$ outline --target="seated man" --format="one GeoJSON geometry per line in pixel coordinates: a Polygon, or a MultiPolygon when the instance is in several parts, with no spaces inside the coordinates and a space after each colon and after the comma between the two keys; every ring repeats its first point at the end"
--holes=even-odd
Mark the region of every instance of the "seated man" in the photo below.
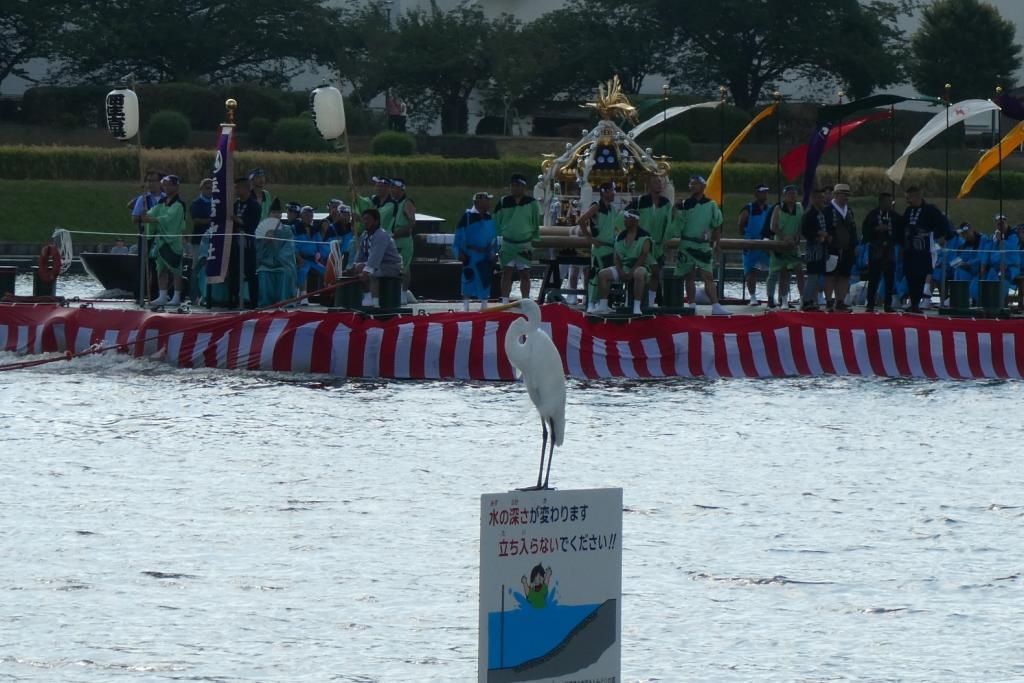
{"type": "Polygon", "coordinates": [[[600,270],[598,274],[598,292],[599,302],[592,312],[599,314],[611,313],[612,309],[608,305],[608,293],[612,282],[622,282],[627,286],[631,286],[634,295],[633,314],[638,316],[642,312],[641,308],[653,259],[651,255],[651,240],[649,234],[639,229],[639,213],[628,208],[623,215],[625,228],[614,240],[614,265],[600,270]]]}
{"type": "Polygon", "coordinates": [[[1008,295],[1010,286],[1019,278],[1021,271],[1021,241],[1016,229],[1011,228],[1005,215],[996,215],[995,230],[992,235],[988,250],[986,262],[981,275],[981,280],[1002,282],[1001,295],[1003,302],[1008,295]]]}
{"type": "Polygon", "coordinates": [[[379,278],[384,277],[400,278],[402,274],[402,258],[391,235],[380,228],[380,212],[372,207],[363,211],[361,216],[364,229],[358,261],[354,266],[352,272],[359,277],[361,286],[364,293],[362,302],[364,306],[379,306],[379,278]]]}
{"type": "Polygon", "coordinates": [[[259,306],[263,307],[293,298],[296,290],[295,279],[296,270],[294,242],[294,234],[291,228],[281,220],[281,208],[279,199],[275,198],[270,206],[268,217],[262,220],[256,230],[259,288],[259,306]]]}
{"type": "Polygon", "coordinates": [[[109,253],[122,255],[130,253],[129,248],[125,243],[124,238],[118,237],[115,241],[115,245],[111,248],[109,253]]]}
{"type": "Polygon", "coordinates": [[[299,293],[304,295],[307,291],[307,281],[311,270],[321,276],[325,273],[324,265],[319,262],[318,255],[319,230],[313,224],[314,212],[312,206],[303,206],[300,213],[300,222],[295,231],[295,246],[297,270],[296,280],[299,293]]]}
{"type": "Polygon", "coordinates": [[[946,260],[952,273],[952,280],[957,281],[970,281],[970,298],[977,303],[979,295],[979,278],[986,256],[985,251],[989,249],[991,245],[985,237],[973,229],[971,225],[965,222],[957,230],[957,237],[947,242],[947,248],[953,250],[946,260]]]}

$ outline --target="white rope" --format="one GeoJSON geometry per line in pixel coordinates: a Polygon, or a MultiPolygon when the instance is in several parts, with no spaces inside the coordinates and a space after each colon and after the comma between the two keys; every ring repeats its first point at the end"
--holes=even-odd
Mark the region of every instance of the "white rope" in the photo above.
{"type": "Polygon", "coordinates": [[[73,245],[70,231],[57,227],[52,234],[52,238],[58,249],[61,260],[61,264],[60,275],[66,275],[70,269],[74,254],[73,249],[73,245]]]}

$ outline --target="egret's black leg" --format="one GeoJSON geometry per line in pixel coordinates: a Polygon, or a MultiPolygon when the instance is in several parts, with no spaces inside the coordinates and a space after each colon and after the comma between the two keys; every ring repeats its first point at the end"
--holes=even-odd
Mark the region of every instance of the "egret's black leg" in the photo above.
{"type": "Polygon", "coordinates": [[[547,490],[550,473],[551,464],[553,457],[553,453],[555,446],[555,428],[552,419],[551,423],[550,436],[550,453],[548,454],[547,469],[544,481],[543,488],[547,490]]]}
{"type": "MultiPolygon", "coordinates": [[[[542,476],[544,472],[544,461],[547,448],[548,432],[547,424],[542,418],[542,428],[543,432],[542,441],[542,449],[541,454],[540,467],[538,476],[537,489],[541,489],[542,476]]],[[[552,436],[552,442],[553,440],[553,434],[552,436]]]]}

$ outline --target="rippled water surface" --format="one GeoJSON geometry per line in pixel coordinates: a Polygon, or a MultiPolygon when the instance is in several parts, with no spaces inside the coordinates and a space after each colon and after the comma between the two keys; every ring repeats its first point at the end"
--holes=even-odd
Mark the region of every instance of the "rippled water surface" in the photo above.
{"type": "MultiPolygon", "coordinates": [[[[479,494],[530,484],[537,462],[539,431],[520,384],[338,382],[314,376],[175,369],[145,360],[105,355],[0,375],[0,680],[470,681],[476,676],[479,494]]],[[[1024,681],[1024,471],[1019,423],[1022,384],[1005,382],[937,382],[848,378],[591,383],[570,382],[566,445],[557,452],[551,479],[559,487],[624,487],[623,675],[631,681],[1024,681]]]]}

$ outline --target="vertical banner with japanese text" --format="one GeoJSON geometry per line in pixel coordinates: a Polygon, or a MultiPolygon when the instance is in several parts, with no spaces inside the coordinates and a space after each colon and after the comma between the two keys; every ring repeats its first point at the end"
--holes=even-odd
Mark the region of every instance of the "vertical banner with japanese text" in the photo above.
{"type": "Polygon", "coordinates": [[[481,557],[478,670],[480,683],[502,683],[544,681],[563,683],[619,683],[621,674],[621,636],[622,489],[518,491],[481,496],[481,557]]]}
{"type": "Polygon", "coordinates": [[[231,124],[222,124],[212,176],[213,182],[213,189],[211,213],[211,224],[212,232],[206,266],[207,284],[220,284],[225,282],[228,274],[231,251],[233,226],[231,222],[234,201],[233,192],[233,153],[235,148],[234,133],[235,126],[231,124]]]}

